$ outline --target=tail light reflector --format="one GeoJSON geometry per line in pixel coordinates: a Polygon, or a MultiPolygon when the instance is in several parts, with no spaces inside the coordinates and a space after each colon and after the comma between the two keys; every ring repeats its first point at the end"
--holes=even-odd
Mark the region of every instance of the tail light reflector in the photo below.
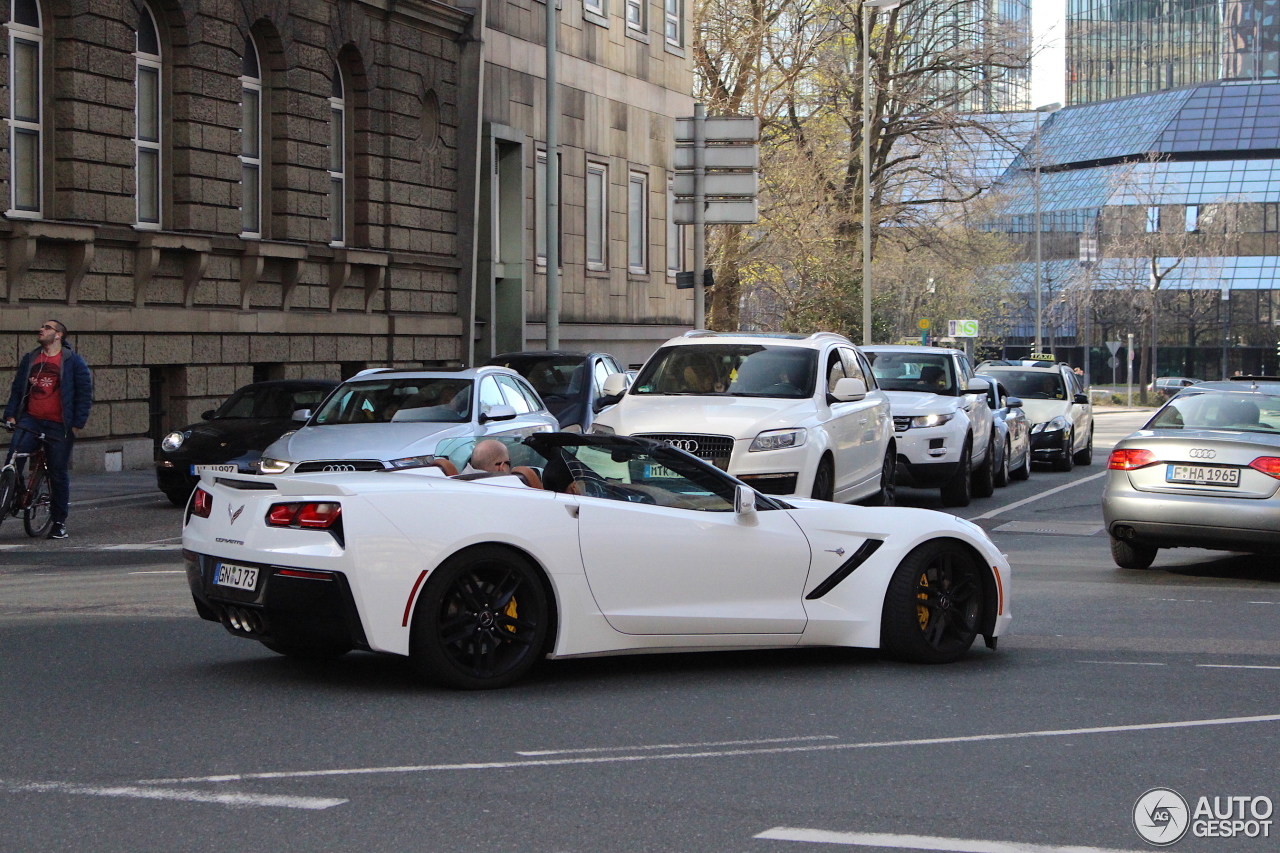
{"type": "Polygon", "coordinates": [[[203,518],[210,517],[212,509],[212,495],[208,492],[198,486],[195,490],[192,502],[192,515],[203,518]]]}
{"type": "Polygon", "coordinates": [[[312,529],[329,529],[339,521],[341,516],[341,505],[336,502],[297,502],[295,503],[278,503],[271,506],[266,517],[267,525],[275,527],[305,528],[312,529]]]}
{"type": "Polygon", "coordinates": [[[1249,467],[1275,478],[1280,479],[1280,457],[1258,457],[1250,463],[1249,467]]]}
{"type": "Polygon", "coordinates": [[[1114,470],[1133,470],[1156,464],[1160,462],[1152,451],[1145,449],[1117,449],[1112,451],[1108,463],[1108,468],[1114,470]]]}

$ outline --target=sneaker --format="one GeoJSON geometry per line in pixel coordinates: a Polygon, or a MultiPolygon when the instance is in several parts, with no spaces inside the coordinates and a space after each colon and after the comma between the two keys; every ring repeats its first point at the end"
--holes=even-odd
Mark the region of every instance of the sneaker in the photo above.
{"type": "Polygon", "coordinates": [[[48,538],[53,539],[65,539],[69,537],[64,523],[54,523],[50,532],[48,538]]]}

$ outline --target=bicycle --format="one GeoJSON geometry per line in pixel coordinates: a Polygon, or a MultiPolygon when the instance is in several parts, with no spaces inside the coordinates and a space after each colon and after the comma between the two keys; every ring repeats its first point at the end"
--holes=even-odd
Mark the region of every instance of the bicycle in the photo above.
{"type": "Polygon", "coordinates": [[[57,439],[49,439],[45,433],[35,433],[24,428],[4,424],[5,428],[12,433],[20,430],[37,435],[38,445],[34,451],[27,453],[15,453],[11,444],[5,464],[0,470],[0,523],[10,516],[23,516],[25,530],[30,537],[42,538],[47,536],[53,524],[51,509],[52,504],[51,487],[46,459],[46,446],[57,439]],[[18,472],[18,461],[26,458],[30,464],[25,479],[18,472]]]}

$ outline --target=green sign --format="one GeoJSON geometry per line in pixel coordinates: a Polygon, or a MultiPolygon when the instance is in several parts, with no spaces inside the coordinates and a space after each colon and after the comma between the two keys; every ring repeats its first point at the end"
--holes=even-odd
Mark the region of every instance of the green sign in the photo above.
{"type": "Polygon", "coordinates": [[[967,337],[974,338],[979,336],[979,323],[977,320],[970,319],[966,320],[953,320],[949,321],[949,337],[967,337]]]}

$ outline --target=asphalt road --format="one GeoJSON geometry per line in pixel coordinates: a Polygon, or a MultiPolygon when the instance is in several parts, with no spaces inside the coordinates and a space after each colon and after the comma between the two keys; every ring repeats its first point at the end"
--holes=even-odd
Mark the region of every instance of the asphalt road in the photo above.
{"type": "MultiPolygon", "coordinates": [[[[1110,561],[1099,506],[1105,449],[1139,420],[1123,414],[1099,416],[1096,463],[1068,474],[1043,470],[960,512],[987,528],[1015,566],[1014,630],[994,652],[977,648],[960,664],[926,668],[881,661],[874,653],[828,650],[641,656],[546,663],[527,682],[503,691],[468,695],[423,686],[398,659],[356,652],[330,665],[299,665],[194,617],[175,549],[181,513],[160,501],[76,507],[70,541],[30,543],[12,520],[0,527],[0,851],[177,851],[800,851],[852,844],[976,851],[1031,851],[992,843],[1147,850],[1131,824],[1134,801],[1152,786],[1171,786],[1194,804],[1199,796],[1280,796],[1276,773],[1280,726],[1280,567],[1275,560],[1192,550],[1164,551],[1151,571],[1118,571],[1110,561]]],[[[1274,850],[1273,838],[1184,838],[1174,849],[1197,851],[1274,850]]],[[[902,502],[930,507],[936,493],[905,491],[902,502]]]]}

